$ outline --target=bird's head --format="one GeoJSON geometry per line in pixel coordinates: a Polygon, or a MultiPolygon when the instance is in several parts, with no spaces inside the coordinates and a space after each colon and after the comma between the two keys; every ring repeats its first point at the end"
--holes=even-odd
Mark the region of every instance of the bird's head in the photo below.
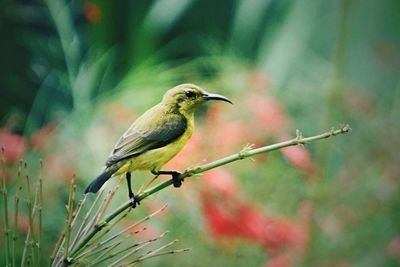
{"type": "Polygon", "coordinates": [[[209,93],[205,91],[200,87],[193,84],[181,84],[171,89],[166,92],[163,98],[162,103],[169,106],[178,108],[181,112],[186,113],[191,112],[200,104],[210,100],[219,100],[227,102],[233,104],[231,100],[222,95],[209,93]]]}

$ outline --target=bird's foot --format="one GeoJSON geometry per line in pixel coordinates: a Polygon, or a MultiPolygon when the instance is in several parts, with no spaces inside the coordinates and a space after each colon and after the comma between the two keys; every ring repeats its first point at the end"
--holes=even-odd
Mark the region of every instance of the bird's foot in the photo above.
{"type": "Polygon", "coordinates": [[[151,173],[158,176],[159,175],[170,175],[172,176],[172,180],[174,187],[178,188],[179,187],[182,185],[183,179],[181,179],[178,177],[182,174],[180,172],[176,171],[158,171],[152,170],[151,173]]]}
{"type": "Polygon", "coordinates": [[[183,179],[182,181],[179,177],[181,173],[176,171],[174,171],[171,173],[172,177],[173,186],[177,188],[178,188],[182,185],[183,179]]]}
{"type": "Polygon", "coordinates": [[[129,194],[129,198],[131,203],[131,207],[134,208],[136,208],[136,205],[140,205],[140,202],[137,196],[132,193],[133,194],[129,194]]]}

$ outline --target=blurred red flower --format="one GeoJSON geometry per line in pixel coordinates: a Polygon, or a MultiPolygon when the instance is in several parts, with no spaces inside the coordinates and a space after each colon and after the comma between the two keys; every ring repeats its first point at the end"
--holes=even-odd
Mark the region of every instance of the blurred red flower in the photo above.
{"type": "Polygon", "coordinates": [[[130,108],[124,105],[119,104],[114,102],[111,102],[102,108],[102,112],[103,112],[108,115],[107,116],[112,125],[118,127],[124,128],[124,129],[128,126],[137,118],[138,114],[137,114],[130,108]]]}
{"type": "Polygon", "coordinates": [[[20,159],[24,153],[26,149],[26,143],[24,137],[20,135],[12,133],[6,129],[0,129],[0,147],[4,148],[4,157],[6,162],[9,163],[13,163],[20,159]]]}
{"type": "MultiPolygon", "coordinates": [[[[20,213],[19,212],[17,226],[19,230],[26,234],[27,233],[28,233],[30,227],[29,224],[29,218],[26,214],[20,213]]],[[[36,225],[34,225],[33,227],[34,229],[36,225]]]]}
{"type": "Polygon", "coordinates": [[[266,215],[262,210],[250,202],[240,199],[238,193],[238,188],[233,176],[223,169],[217,169],[205,173],[204,181],[205,185],[200,195],[200,199],[202,206],[206,223],[213,236],[217,239],[224,238],[244,238],[255,241],[264,247],[267,252],[275,255],[279,252],[288,249],[300,252],[304,250],[308,242],[308,221],[297,221],[279,217],[266,215]]]}
{"type": "MultiPolygon", "coordinates": [[[[313,162],[311,155],[303,146],[297,145],[295,146],[287,147],[283,148],[280,150],[281,152],[284,156],[295,168],[308,174],[312,174],[315,172],[316,168],[315,164],[313,162]]],[[[278,138],[282,141],[291,139],[288,135],[282,135],[278,138]]]]}
{"type": "Polygon", "coordinates": [[[397,236],[389,242],[388,246],[387,247],[387,251],[390,256],[394,258],[400,259],[400,235],[398,236],[397,236]]]}
{"type": "Polygon", "coordinates": [[[249,133],[251,129],[248,124],[243,121],[238,120],[232,121],[229,116],[229,110],[224,107],[216,105],[210,107],[207,113],[207,122],[206,127],[204,130],[206,136],[203,140],[205,141],[204,144],[205,147],[209,148],[208,151],[218,151],[218,155],[219,154],[227,153],[232,151],[232,149],[237,149],[238,146],[244,146],[248,141],[250,137],[249,133]]]}
{"type": "Polygon", "coordinates": [[[347,113],[356,117],[369,116],[374,112],[376,108],[376,104],[372,96],[368,95],[368,93],[364,90],[356,88],[350,88],[350,90],[346,90],[346,94],[343,98],[344,100],[343,107],[346,109],[347,113]]]}
{"type": "Polygon", "coordinates": [[[249,78],[249,83],[253,90],[258,92],[263,91],[268,88],[271,84],[271,82],[268,76],[265,74],[259,71],[253,71],[255,72],[251,72],[249,78]]]}
{"type": "Polygon", "coordinates": [[[286,130],[289,123],[289,119],[281,104],[278,100],[271,97],[263,94],[255,93],[251,93],[247,98],[247,105],[250,111],[254,114],[258,127],[257,126],[258,131],[264,131],[269,134],[276,134],[286,130]]]}
{"type": "Polygon", "coordinates": [[[220,167],[220,168],[210,170],[204,173],[202,181],[206,186],[206,190],[208,189],[211,191],[221,195],[227,198],[231,197],[235,197],[238,192],[237,185],[233,176],[224,168],[220,167]]]}
{"type": "Polygon", "coordinates": [[[102,12],[100,8],[97,4],[89,2],[88,2],[84,5],[83,10],[83,12],[85,17],[90,23],[94,24],[98,22],[100,20],[102,16],[102,12]]]}
{"type": "Polygon", "coordinates": [[[292,266],[292,263],[293,261],[289,254],[281,254],[270,259],[267,264],[264,265],[264,267],[287,267],[292,266]]]}
{"type": "Polygon", "coordinates": [[[62,155],[57,155],[53,154],[55,155],[50,155],[44,159],[43,164],[44,168],[44,172],[47,176],[54,177],[58,177],[67,182],[72,178],[75,173],[75,172],[68,159],[62,155]]]}
{"type": "Polygon", "coordinates": [[[56,126],[55,124],[48,124],[42,128],[32,134],[30,138],[30,145],[31,143],[33,149],[36,150],[41,150],[43,149],[50,144],[54,135],[56,126]]]}

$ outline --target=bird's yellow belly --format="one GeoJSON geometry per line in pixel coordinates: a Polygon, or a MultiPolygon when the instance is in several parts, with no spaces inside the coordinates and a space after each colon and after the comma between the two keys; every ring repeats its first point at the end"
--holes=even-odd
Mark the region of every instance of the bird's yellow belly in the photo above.
{"type": "Polygon", "coordinates": [[[163,147],[157,149],[153,149],[143,153],[136,157],[131,158],[126,160],[119,169],[116,174],[119,175],[124,174],[122,173],[138,170],[153,170],[157,171],[170,160],[178,153],[180,152],[190,137],[192,133],[192,129],[186,131],[180,138],[173,142],[163,147]]]}

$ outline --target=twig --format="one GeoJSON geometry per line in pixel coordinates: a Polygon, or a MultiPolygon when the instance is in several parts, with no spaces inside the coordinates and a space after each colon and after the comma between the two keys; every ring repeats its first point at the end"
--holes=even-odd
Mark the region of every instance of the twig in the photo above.
{"type": "MultiPolygon", "coordinates": [[[[41,244],[42,222],[42,172],[43,166],[41,161],[40,164],[40,169],[39,176],[36,189],[35,196],[34,204],[33,208],[32,217],[34,221],[37,212],[38,234],[37,232],[36,243],[34,239],[31,241],[33,241],[32,245],[35,252],[36,256],[34,260],[33,266],[40,266],[40,256],[41,244]]],[[[34,230],[33,228],[32,231],[34,230]]]]}
{"type": "Polygon", "coordinates": [[[5,246],[5,258],[6,266],[9,266],[10,246],[10,242],[9,238],[10,238],[9,232],[10,234],[9,224],[8,209],[8,205],[7,198],[8,200],[7,191],[7,183],[5,175],[6,171],[5,170],[5,165],[4,148],[1,148],[1,163],[0,161],[1,167],[2,177],[0,177],[2,181],[2,193],[4,200],[4,218],[3,216],[4,226],[5,246]]]}
{"type": "MultiPolygon", "coordinates": [[[[135,253],[141,249],[149,244],[158,240],[165,236],[168,232],[168,230],[160,235],[152,239],[151,239],[134,244],[124,249],[119,251],[116,253],[112,255],[110,255],[110,258],[122,253],[126,251],[131,251],[122,257],[118,259],[112,263],[108,265],[110,267],[115,266],[119,263],[135,253]],[[135,248],[136,246],[136,249],[132,250],[132,248],[135,248]]],[[[164,248],[165,246],[161,247],[164,248]]]]}
{"type": "MultiPolygon", "coordinates": [[[[103,241],[98,244],[98,246],[101,246],[105,244],[127,232],[141,224],[146,221],[149,220],[156,215],[165,209],[168,205],[166,204],[159,209],[148,215],[142,219],[133,224],[129,226],[117,233],[112,235],[112,236],[103,241]]],[[[99,237],[105,236],[106,232],[105,230],[100,236],[96,237],[95,241],[96,240],[99,240],[99,237]]],[[[107,227],[111,228],[113,226],[111,225],[107,227]]],[[[141,231],[139,231],[134,232],[137,233],[141,231]]],[[[93,243],[93,240],[89,241],[93,243]]],[[[145,228],[141,229],[144,230],[145,230],[145,228]]],[[[122,218],[121,216],[119,220],[122,218]]],[[[127,215],[127,213],[124,214],[127,215]]]]}
{"type": "Polygon", "coordinates": [[[64,259],[68,261],[69,255],[69,246],[70,242],[71,226],[73,218],[74,208],[74,204],[76,189],[75,179],[75,175],[73,175],[73,176],[70,183],[70,194],[68,204],[68,215],[66,223],[65,241],[64,246],[64,259]]]}
{"type": "MultiPolygon", "coordinates": [[[[102,196],[104,191],[100,191],[96,198],[92,204],[91,207],[88,212],[87,212],[85,217],[79,228],[74,240],[72,243],[72,246],[75,246],[76,243],[80,237],[84,235],[85,229],[84,229],[86,226],[89,220],[89,218],[94,217],[96,216],[92,216],[92,213],[101,197],[102,196]]],[[[84,197],[84,200],[86,200],[86,194],[84,197]]]]}
{"type": "Polygon", "coordinates": [[[22,189],[21,181],[23,161],[21,160],[20,159],[17,173],[16,186],[16,191],[14,201],[14,223],[13,236],[12,243],[13,241],[12,248],[12,258],[13,256],[12,262],[12,266],[16,266],[16,244],[18,237],[18,227],[19,209],[20,193],[22,189]]]}
{"type": "MultiPolygon", "coordinates": [[[[33,219],[34,217],[34,206],[32,203],[31,187],[30,182],[30,177],[26,171],[26,204],[27,206],[29,223],[28,232],[25,239],[24,248],[22,258],[22,262],[21,266],[27,266],[33,256],[33,262],[35,262],[35,257],[37,256],[33,247],[32,246],[34,243],[34,225],[33,219]],[[32,250],[29,254],[28,250],[30,246],[32,250]]],[[[24,167],[26,170],[27,166],[26,161],[24,167]]]]}
{"type": "MultiPolygon", "coordinates": [[[[176,239],[172,241],[163,246],[160,247],[154,250],[151,250],[140,256],[128,265],[126,266],[131,266],[135,264],[136,263],[143,261],[146,259],[158,256],[158,255],[162,255],[165,254],[161,252],[162,250],[171,246],[177,242],[179,241],[176,239]]],[[[168,251],[167,254],[172,254],[171,251],[168,251]]],[[[182,250],[180,251],[184,251],[186,250],[182,250]]]]}

